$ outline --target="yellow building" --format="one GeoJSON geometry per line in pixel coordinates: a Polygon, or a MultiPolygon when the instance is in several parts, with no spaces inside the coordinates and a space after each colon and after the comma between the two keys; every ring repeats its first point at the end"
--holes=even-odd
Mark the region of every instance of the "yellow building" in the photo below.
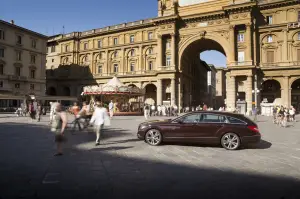
{"type": "Polygon", "coordinates": [[[10,23],[0,20],[0,107],[18,107],[21,101],[30,95],[31,96],[44,96],[46,87],[45,86],[46,82],[45,78],[46,56],[47,37],[43,35],[15,25],[13,21],[10,23]]]}
{"type": "Polygon", "coordinates": [[[76,32],[51,37],[48,42],[47,72],[47,93],[53,95],[80,95],[83,86],[95,84],[103,84],[116,75],[124,84],[137,86],[145,91],[145,102],[159,105],[166,101],[181,107],[195,105],[204,102],[207,85],[207,64],[200,60],[200,53],[207,50],[216,50],[222,53],[227,57],[226,80],[226,105],[229,110],[235,109],[237,100],[247,101],[247,112],[251,111],[255,102],[259,103],[265,98],[272,102],[277,98],[282,100],[276,100],[286,106],[300,103],[300,40],[300,31],[298,22],[300,17],[300,4],[294,0],[254,0],[158,0],[158,17],[149,19],[80,32],[76,32]]]}

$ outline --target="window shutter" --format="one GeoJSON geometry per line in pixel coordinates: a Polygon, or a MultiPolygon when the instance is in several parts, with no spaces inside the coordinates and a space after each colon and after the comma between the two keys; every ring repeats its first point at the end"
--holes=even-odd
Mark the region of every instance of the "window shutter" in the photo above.
{"type": "Polygon", "coordinates": [[[267,51],[267,63],[274,63],[274,51],[267,51]]]}

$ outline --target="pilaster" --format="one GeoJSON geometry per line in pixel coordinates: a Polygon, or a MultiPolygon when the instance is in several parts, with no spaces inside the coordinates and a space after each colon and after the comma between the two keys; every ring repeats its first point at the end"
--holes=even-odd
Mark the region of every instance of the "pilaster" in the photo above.
{"type": "Polygon", "coordinates": [[[157,105],[162,105],[162,79],[158,79],[157,82],[157,105]]]}
{"type": "Polygon", "coordinates": [[[253,88],[252,84],[253,80],[252,76],[248,76],[246,82],[246,95],[247,109],[247,113],[249,113],[252,109],[253,96],[252,92],[253,88]]]}
{"type": "Polygon", "coordinates": [[[173,107],[176,103],[176,83],[175,79],[171,79],[171,104],[173,107]]]}

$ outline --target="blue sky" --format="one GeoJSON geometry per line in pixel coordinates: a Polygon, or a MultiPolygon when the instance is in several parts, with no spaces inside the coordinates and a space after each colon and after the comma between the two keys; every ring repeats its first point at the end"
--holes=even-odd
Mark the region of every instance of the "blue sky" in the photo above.
{"type": "MultiPolygon", "coordinates": [[[[14,20],[15,24],[43,34],[48,35],[58,34],[63,32],[63,25],[65,33],[76,31],[82,31],[138,20],[157,16],[157,0],[85,0],[87,1],[79,0],[1,0],[1,6],[0,19],[7,21],[14,20]]],[[[201,55],[202,59],[217,66],[223,66],[225,62],[222,54],[210,51],[209,53],[208,51],[201,55]]]]}

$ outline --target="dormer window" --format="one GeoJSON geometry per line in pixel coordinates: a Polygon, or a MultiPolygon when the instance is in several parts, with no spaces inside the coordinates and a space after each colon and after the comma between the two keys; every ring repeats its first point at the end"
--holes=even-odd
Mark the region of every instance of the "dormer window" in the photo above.
{"type": "Polygon", "coordinates": [[[22,44],[22,36],[18,35],[17,38],[17,44],[20,45],[22,44]]]}
{"type": "Polygon", "coordinates": [[[134,43],[134,39],[135,39],[134,35],[131,35],[130,38],[130,43],[134,43]]]}
{"type": "Polygon", "coordinates": [[[114,45],[118,45],[118,38],[114,38],[114,45]]]}
{"type": "Polygon", "coordinates": [[[267,16],[266,19],[267,24],[269,25],[273,24],[273,17],[271,16],[267,16]]]}
{"type": "Polygon", "coordinates": [[[84,43],[84,50],[87,50],[88,48],[88,43],[84,43]]]}

